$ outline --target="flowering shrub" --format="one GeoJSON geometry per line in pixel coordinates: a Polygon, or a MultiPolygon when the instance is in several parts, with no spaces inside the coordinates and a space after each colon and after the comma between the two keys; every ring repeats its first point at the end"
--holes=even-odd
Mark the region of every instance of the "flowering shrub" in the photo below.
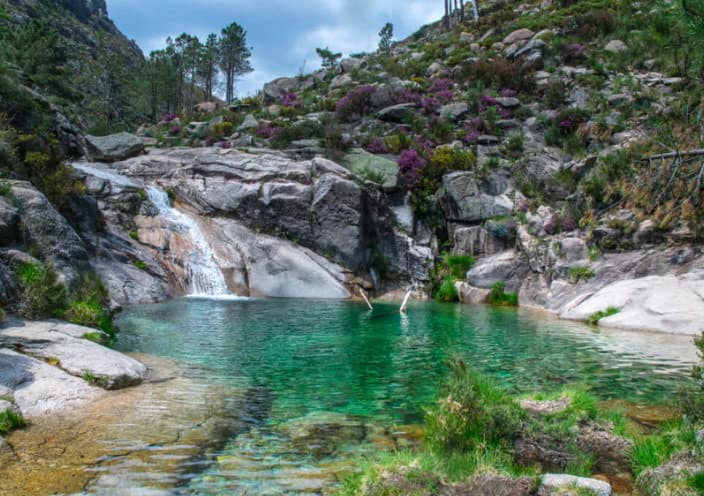
{"type": "Polygon", "coordinates": [[[178,126],[174,126],[169,130],[169,134],[173,136],[175,136],[181,133],[182,129],[178,126]]]}
{"type": "Polygon", "coordinates": [[[416,135],[414,144],[413,148],[421,153],[425,156],[429,156],[435,147],[435,145],[432,140],[429,139],[422,135],[416,135]]]}
{"type": "Polygon", "coordinates": [[[440,101],[438,99],[431,97],[427,97],[422,99],[421,106],[421,110],[424,114],[428,115],[432,115],[436,114],[439,109],[441,105],[440,101]]]}
{"type": "Polygon", "coordinates": [[[427,166],[427,161],[423,158],[414,150],[404,150],[401,154],[397,162],[401,173],[404,177],[409,188],[413,188],[420,184],[422,177],[422,170],[427,166]]]}
{"type": "Polygon", "coordinates": [[[450,101],[454,98],[454,93],[450,90],[443,90],[436,93],[435,96],[440,102],[445,103],[446,103],[450,101]]]}
{"type": "Polygon", "coordinates": [[[469,130],[463,139],[467,144],[476,144],[478,140],[481,135],[481,132],[477,130],[469,130]]]}
{"type": "Polygon", "coordinates": [[[501,97],[507,98],[511,98],[516,97],[518,93],[516,90],[509,88],[503,88],[499,93],[501,97]]]}
{"type": "Polygon", "coordinates": [[[176,113],[168,113],[166,114],[165,114],[162,120],[164,121],[162,122],[171,122],[177,119],[178,117],[176,113]]]}
{"type": "Polygon", "coordinates": [[[281,106],[288,108],[297,108],[302,106],[302,102],[299,99],[297,94],[293,92],[289,92],[284,94],[281,100],[281,106]]]}
{"type": "Polygon", "coordinates": [[[356,118],[360,118],[368,114],[372,109],[371,98],[376,91],[375,87],[368,85],[362,85],[352,90],[339,100],[336,105],[336,111],[339,117],[344,120],[350,120],[356,118]]]}
{"type": "Polygon", "coordinates": [[[390,152],[388,148],[382,139],[377,138],[367,146],[367,152],[374,154],[385,154],[390,152]]]}
{"type": "Polygon", "coordinates": [[[400,93],[396,99],[396,102],[400,104],[403,103],[408,103],[421,104],[423,99],[423,95],[417,92],[407,89],[400,93]]]}
{"type": "Polygon", "coordinates": [[[568,232],[571,231],[575,230],[577,227],[577,223],[574,219],[570,218],[566,218],[562,223],[562,231],[568,232]]]}
{"type": "Polygon", "coordinates": [[[260,123],[255,132],[256,136],[267,139],[271,138],[278,134],[279,130],[277,127],[269,123],[260,123]]]}
{"type": "Polygon", "coordinates": [[[430,92],[435,93],[439,93],[445,91],[450,91],[455,83],[450,79],[443,78],[443,79],[434,79],[430,88],[430,92]]]}
{"type": "Polygon", "coordinates": [[[577,63],[582,62],[587,59],[587,52],[586,48],[582,45],[577,43],[572,43],[574,44],[569,44],[563,47],[561,51],[565,63],[577,63]]]}

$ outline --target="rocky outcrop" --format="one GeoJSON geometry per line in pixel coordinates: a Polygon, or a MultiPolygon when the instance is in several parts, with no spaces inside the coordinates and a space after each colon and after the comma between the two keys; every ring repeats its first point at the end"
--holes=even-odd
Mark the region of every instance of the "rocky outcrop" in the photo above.
{"type": "Polygon", "coordinates": [[[447,219],[452,221],[467,222],[476,222],[495,217],[512,214],[514,208],[514,204],[511,193],[513,189],[509,174],[504,170],[495,170],[485,177],[479,177],[475,171],[461,172],[454,172],[443,176],[443,184],[445,192],[445,196],[442,201],[443,210],[447,219]]]}
{"type": "MultiPolygon", "coordinates": [[[[393,281],[427,280],[433,263],[432,239],[428,236],[421,242],[414,239],[415,225],[404,230],[398,226],[388,198],[381,188],[370,183],[361,186],[348,170],[332,161],[320,158],[300,162],[273,152],[254,155],[233,150],[193,149],[153,150],[147,155],[113,164],[113,173],[120,173],[121,181],[102,170],[78,165],[86,175],[86,183],[98,198],[109,225],[125,226],[134,221],[138,237],[126,242],[132,246],[134,241],[154,254],[161,251],[164,255],[166,246],[153,210],[148,208],[148,202],[134,206],[135,216],[124,215],[118,206],[141,185],[157,182],[160,187],[173,192],[181,207],[203,220],[203,225],[226,225],[227,229],[205,229],[214,245],[233,242],[233,236],[250,237],[254,234],[263,244],[257,249],[260,256],[288,253],[299,258],[302,265],[294,263],[290,275],[296,273],[296,267],[310,267],[311,255],[318,254],[314,261],[324,273],[330,273],[329,262],[321,263],[324,258],[342,267],[333,270],[335,281],[354,281],[353,274],[369,280],[369,272],[383,263],[387,278],[393,281]]],[[[265,264],[254,266],[241,263],[250,259],[254,244],[244,238],[236,244],[243,252],[216,257],[222,269],[238,275],[232,280],[233,287],[241,288],[243,278],[252,283],[251,275],[261,271],[265,264]]],[[[272,283],[259,287],[247,286],[255,294],[272,283]]],[[[338,288],[330,294],[342,295],[338,288]]],[[[269,267],[278,273],[275,263],[269,267]]],[[[281,295],[277,288],[271,295],[281,295]]]]}
{"type": "Polygon", "coordinates": [[[121,133],[100,137],[96,136],[86,136],[87,150],[89,157],[93,160],[101,162],[113,162],[134,157],[140,154],[144,151],[144,144],[140,138],[130,133],[123,132],[121,133]]]}
{"type": "Polygon", "coordinates": [[[147,371],[145,366],[133,359],[86,339],[86,335],[100,335],[100,331],[80,326],[54,321],[27,322],[10,319],[0,326],[0,346],[21,351],[25,355],[51,363],[68,374],[81,378],[89,377],[97,384],[107,389],[118,389],[141,383],[146,376],[147,371]]]}
{"type": "Polygon", "coordinates": [[[0,348],[0,385],[10,390],[15,404],[22,414],[28,417],[40,416],[78,407],[98,398],[103,394],[102,390],[47,363],[7,349],[0,348]]]}
{"type": "Polygon", "coordinates": [[[34,253],[41,261],[50,265],[57,271],[64,281],[70,284],[78,278],[81,272],[88,270],[88,254],[82,241],[74,229],[68,222],[53,206],[45,196],[29,183],[17,181],[10,183],[12,188],[12,194],[20,206],[20,219],[22,231],[16,241],[20,241],[34,253]]]}
{"type": "Polygon", "coordinates": [[[350,277],[341,267],[305,248],[288,241],[254,232],[232,220],[218,218],[204,221],[209,240],[216,256],[216,261],[226,277],[226,281],[233,292],[250,296],[301,298],[339,299],[348,298],[350,293],[345,286],[350,277]]]}
{"type": "Polygon", "coordinates": [[[651,276],[637,279],[631,279],[612,283],[592,295],[581,296],[566,305],[560,315],[564,319],[585,320],[595,313],[611,308],[620,309],[617,314],[599,320],[599,326],[697,335],[704,331],[704,278],[665,276],[651,276]]]}

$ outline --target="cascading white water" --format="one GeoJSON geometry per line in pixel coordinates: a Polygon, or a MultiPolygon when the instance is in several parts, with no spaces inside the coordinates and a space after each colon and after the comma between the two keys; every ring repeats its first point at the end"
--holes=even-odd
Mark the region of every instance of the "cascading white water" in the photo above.
{"type": "Polygon", "coordinates": [[[223,276],[214,259],[214,254],[197,223],[189,216],[173,207],[166,192],[153,186],[145,188],[151,201],[159,211],[160,216],[166,220],[172,227],[176,231],[187,236],[192,244],[192,249],[184,261],[184,268],[186,275],[186,280],[189,285],[189,296],[226,296],[230,294],[223,276]]]}

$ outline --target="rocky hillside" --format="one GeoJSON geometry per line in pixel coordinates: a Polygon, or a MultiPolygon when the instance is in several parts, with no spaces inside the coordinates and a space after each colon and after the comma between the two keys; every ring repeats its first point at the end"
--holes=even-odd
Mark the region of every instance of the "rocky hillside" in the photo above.
{"type": "MultiPolygon", "coordinates": [[[[700,247],[702,231],[702,131],[699,119],[701,89],[695,78],[702,59],[685,40],[673,49],[671,37],[699,25],[682,21],[685,13],[666,3],[646,8],[597,0],[586,2],[483,2],[479,23],[453,18],[450,30],[440,23],[426,27],[387,50],[344,59],[332,70],[269,82],[258,96],[224,108],[211,101],[184,115],[168,114],[160,122],[141,126],[135,136],[87,137],[89,159],[110,164],[83,163],[61,170],[58,192],[37,173],[29,178],[46,194],[66,228],[46,234],[61,237],[68,254],[64,257],[36,248],[53,244],[36,236],[28,244],[26,209],[11,210],[30,185],[8,183],[8,234],[10,248],[29,249],[70,281],[85,270],[95,270],[107,281],[113,303],[146,302],[192,291],[194,277],[188,260],[202,244],[231,292],[250,296],[356,296],[359,287],[394,298],[415,285],[423,295],[471,303],[516,304],[546,310],[568,318],[661,331],[695,333],[704,314],[704,261],[700,247]],[[186,215],[199,237],[190,240],[173,215],[186,215]],[[683,66],[682,50],[690,54],[683,66]]],[[[100,4],[86,5],[73,19],[89,26],[108,24],[100,4]]],[[[36,152],[19,139],[25,163],[36,152]]]]}
{"type": "MultiPolygon", "coordinates": [[[[432,249],[437,268],[428,272],[411,270],[401,281],[421,280],[436,297],[474,302],[493,300],[544,309],[568,317],[665,331],[698,332],[691,322],[704,316],[704,266],[700,246],[703,215],[701,93],[696,77],[703,61],[694,44],[676,33],[694,36],[701,28],[688,13],[666,2],[641,7],[617,1],[549,1],[537,2],[483,2],[479,21],[453,19],[451,30],[439,24],[426,27],[385,51],[343,59],[336,70],[271,81],[257,97],[223,110],[206,104],[199,115],[166,116],[162,122],[138,130],[147,145],[161,147],[181,145],[252,151],[271,148],[295,160],[324,155],[345,167],[370,197],[381,197],[393,212],[395,228],[417,244],[432,249]]],[[[377,273],[396,263],[373,241],[352,256],[334,258],[348,268],[377,273]]],[[[310,248],[325,251],[294,223],[261,226],[297,240],[310,248]]]]}
{"type": "MultiPolygon", "coordinates": [[[[123,35],[108,17],[106,2],[102,0],[3,0],[0,4],[0,37],[4,46],[0,54],[3,80],[2,89],[4,100],[0,105],[0,111],[7,113],[24,132],[36,128],[41,116],[59,110],[66,118],[64,123],[49,129],[61,137],[61,126],[66,128],[71,124],[81,130],[101,130],[123,127],[138,118],[137,99],[134,95],[134,74],[138,72],[144,59],[139,47],[123,35]]],[[[64,151],[77,152],[76,148],[69,148],[64,151]]]]}

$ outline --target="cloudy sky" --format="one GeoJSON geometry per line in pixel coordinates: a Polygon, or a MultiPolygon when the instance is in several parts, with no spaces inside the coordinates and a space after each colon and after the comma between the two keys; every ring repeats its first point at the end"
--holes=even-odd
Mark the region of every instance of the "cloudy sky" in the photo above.
{"type": "Polygon", "coordinates": [[[443,5],[439,0],[292,0],[107,0],[109,15],[126,36],[135,40],[146,54],[164,46],[166,37],[175,36],[183,32],[196,35],[203,41],[211,31],[217,33],[232,21],[237,22],[247,30],[249,43],[253,48],[252,63],[256,71],[239,82],[238,97],[253,94],[266,82],[276,77],[296,75],[303,69],[309,72],[319,67],[319,59],[315,52],[315,47],[328,47],[332,50],[346,54],[374,50],[378,44],[378,32],[386,22],[393,22],[395,30],[395,39],[401,39],[411,34],[423,25],[442,17],[443,5]]]}

